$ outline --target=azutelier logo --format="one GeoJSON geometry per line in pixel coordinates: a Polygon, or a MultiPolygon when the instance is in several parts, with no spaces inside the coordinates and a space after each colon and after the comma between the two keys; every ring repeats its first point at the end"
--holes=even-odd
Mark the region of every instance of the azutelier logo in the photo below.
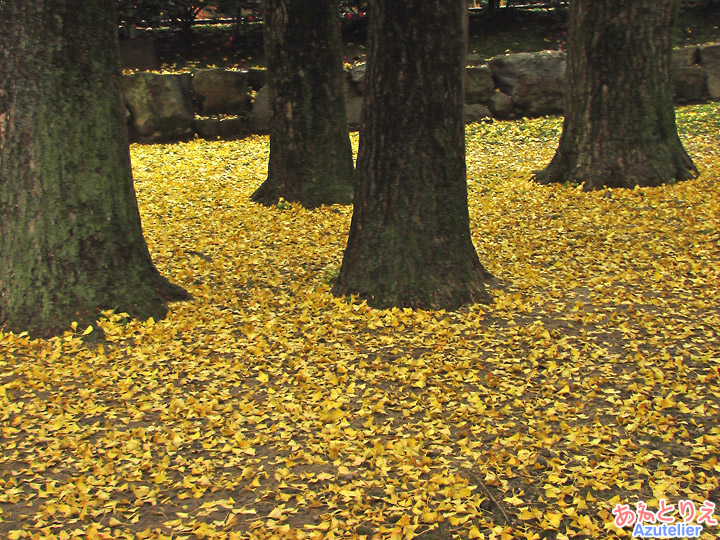
{"type": "Polygon", "coordinates": [[[704,528],[717,526],[718,522],[713,516],[716,506],[713,502],[706,500],[698,508],[692,500],[680,500],[677,505],[668,504],[666,499],[660,499],[656,511],[650,510],[645,502],[641,501],[637,502],[633,511],[627,504],[617,504],[611,513],[615,516],[614,523],[618,528],[633,527],[631,535],[635,538],[699,538],[704,528]]]}

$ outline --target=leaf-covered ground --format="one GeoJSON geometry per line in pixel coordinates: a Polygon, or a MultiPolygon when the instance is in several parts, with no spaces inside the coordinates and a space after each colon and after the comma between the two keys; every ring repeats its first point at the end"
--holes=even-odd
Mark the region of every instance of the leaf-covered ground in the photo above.
{"type": "MultiPolygon", "coordinates": [[[[267,208],[248,202],[249,194],[263,181],[268,154],[268,138],[132,147],[137,189],[148,243],[161,272],[193,293],[194,301],[174,305],[167,320],[138,322],[107,311],[101,323],[105,342],[83,340],[84,327],[48,341],[0,333],[0,538],[326,538],[439,539],[602,538],[630,536],[612,525],[611,509],[618,503],[720,499],[720,307],[720,103],[680,109],[681,134],[703,175],[697,180],[660,188],[585,193],[571,186],[538,186],[528,179],[552,157],[562,121],[556,118],[468,126],[468,173],[473,237],[482,261],[500,280],[492,305],[475,305],[453,313],[400,310],[375,311],[360,303],[332,297],[328,287],[340,264],[351,215],[350,207],[325,207],[311,212],[294,205],[267,208]]],[[[703,538],[715,537],[720,528],[706,528],[703,538]]]]}

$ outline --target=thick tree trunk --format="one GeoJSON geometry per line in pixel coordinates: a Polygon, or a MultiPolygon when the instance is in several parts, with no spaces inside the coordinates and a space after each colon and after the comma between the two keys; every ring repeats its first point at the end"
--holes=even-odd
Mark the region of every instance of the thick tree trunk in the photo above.
{"type": "Polygon", "coordinates": [[[265,41],[271,109],[270,136],[270,154],[267,179],[252,196],[252,200],[268,205],[277,203],[281,197],[288,201],[297,201],[310,208],[325,204],[348,204],[352,202],[354,179],[353,163],[345,107],[345,82],[342,64],[342,50],[338,14],[338,0],[264,0],[265,41]]]}
{"type": "Polygon", "coordinates": [[[677,5],[676,0],[573,0],[570,4],[568,48],[567,90],[565,104],[565,120],[558,150],[546,169],[537,173],[536,179],[542,183],[567,182],[582,184],[586,190],[608,187],[653,186],[697,177],[697,170],[682,145],[677,133],[670,74],[671,64],[671,29],[677,5]]]}
{"type": "Polygon", "coordinates": [[[0,20],[4,21],[0,38],[0,286],[0,328],[43,335],[65,330],[73,320],[84,323],[94,320],[102,309],[116,309],[138,317],[162,316],[167,312],[166,301],[188,298],[186,292],[160,276],[152,262],[142,232],[131,172],[127,135],[121,99],[113,0],[6,0],[0,3],[0,20]]]}
{"type": "Polygon", "coordinates": [[[465,303],[489,301],[483,282],[490,277],[479,261],[470,236],[466,178],[463,112],[463,78],[466,46],[465,38],[467,7],[465,0],[376,0],[371,7],[369,29],[369,50],[365,87],[365,97],[353,218],[342,267],[333,291],[338,295],[355,294],[377,307],[400,306],[433,309],[454,309],[465,303]]]}

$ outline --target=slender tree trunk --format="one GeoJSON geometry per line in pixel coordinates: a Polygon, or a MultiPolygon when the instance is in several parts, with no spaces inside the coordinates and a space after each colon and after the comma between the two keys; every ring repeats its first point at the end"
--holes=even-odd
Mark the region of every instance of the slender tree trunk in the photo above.
{"type": "Polygon", "coordinates": [[[0,37],[0,265],[0,328],[17,331],[28,330],[40,336],[65,330],[73,320],[84,323],[94,320],[102,309],[116,309],[138,317],[161,317],[167,312],[166,301],[187,298],[187,292],[162,278],[152,263],[143,235],[133,184],[124,115],[120,94],[120,72],[117,51],[115,14],[113,0],[5,0],[0,3],[0,19],[4,24],[0,37]]]}
{"type": "Polygon", "coordinates": [[[489,301],[484,282],[490,277],[479,261],[470,236],[466,178],[463,112],[463,78],[466,48],[467,5],[465,0],[376,0],[371,7],[369,27],[369,47],[364,104],[353,219],[341,270],[333,290],[336,295],[355,294],[377,307],[401,306],[432,309],[454,309],[465,303],[489,301]]]}
{"type": "Polygon", "coordinates": [[[570,4],[568,39],[568,60],[565,120],[558,150],[548,167],[536,175],[541,183],[570,182],[581,184],[587,190],[609,187],[653,186],[697,177],[697,170],[677,135],[671,78],[671,29],[677,6],[677,0],[573,0],[570,4]]]}
{"type": "Polygon", "coordinates": [[[270,154],[267,180],[252,194],[252,200],[269,205],[277,203],[281,197],[289,201],[298,201],[308,208],[325,204],[347,204],[352,202],[354,178],[353,162],[345,108],[345,83],[342,65],[342,48],[338,16],[339,5],[337,0],[264,0],[265,41],[271,109],[270,136],[270,154]]]}

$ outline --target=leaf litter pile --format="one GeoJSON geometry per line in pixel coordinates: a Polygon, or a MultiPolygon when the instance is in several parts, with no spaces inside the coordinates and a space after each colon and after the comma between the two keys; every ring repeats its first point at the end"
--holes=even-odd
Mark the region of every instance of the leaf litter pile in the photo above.
{"type": "MultiPolygon", "coordinates": [[[[562,120],[549,118],[467,126],[468,183],[473,236],[481,260],[498,279],[491,304],[466,307],[456,312],[371,309],[354,299],[334,298],[329,289],[340,265],[351,216],[351,207],[325,207],[312,211],[285,202],[269,209],[247,200],[265,178],[268,138],[131,147],[145,234],[160,272],[191,291],[194,300],[174,305],[166,321],[128,321],[122,313],[105,312],[99,323],[105,339],[88,340],[101,329],[75,328],[49,341],[0,332],[0,538],[118,538],[231,539],[250,538],[507,539],[630,537],[612,524],[614,505],[644,501],[657,508],[658,499],[720,502],[720,291],[720,103],[681,108],[678,121],[683,140],[702,173],[699,179],[665,187],[585,193],[573,186],[538,186],[528,178],[551,159],[562,120]]],[[[705,528],[707,539],[719,531],[705,528]]]]}

